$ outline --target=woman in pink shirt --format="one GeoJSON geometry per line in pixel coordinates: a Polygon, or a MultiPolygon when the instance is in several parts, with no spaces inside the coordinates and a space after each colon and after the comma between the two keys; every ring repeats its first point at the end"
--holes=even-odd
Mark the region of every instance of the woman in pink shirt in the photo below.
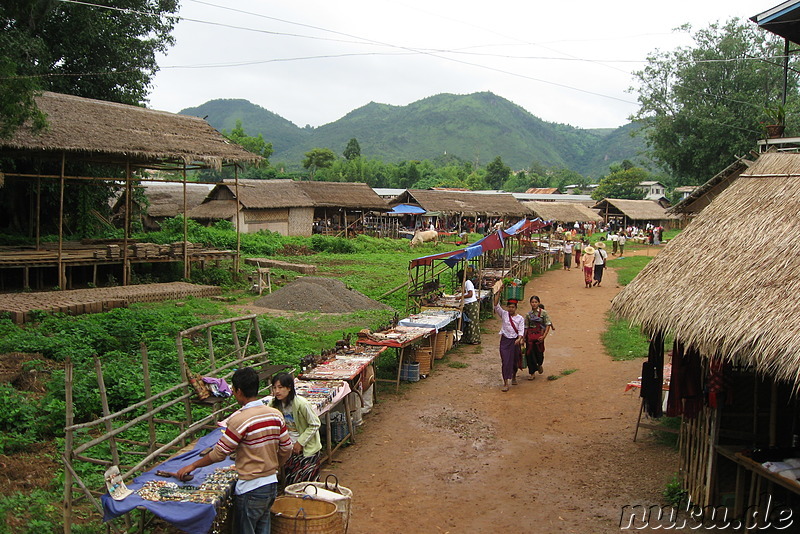
{"type": "Polygon", "coordinates": [[[517,301],[509,298],[506,311],[499,305],[500,297],[500,291],[494,295],[494,311],[500,318],[502,322],[500,333],[500,352],[503,381],[502,391],[507,393],[509,379],[512,385],[516,385],[517,357],[521,350],[521,346],[524,339],[524,318],[516,313],[517,309],[517,301]]]}

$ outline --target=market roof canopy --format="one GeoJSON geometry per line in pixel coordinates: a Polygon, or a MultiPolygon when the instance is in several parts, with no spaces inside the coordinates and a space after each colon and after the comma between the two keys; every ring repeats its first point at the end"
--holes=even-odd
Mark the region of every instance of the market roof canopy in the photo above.
{"type": "Polygon", "coordinates": [[[662,220],[675,219],[676,215],[668,214],[666,211],[657,201],[647,200],[613,199],[608,198],[602,200],[592,207],[603,214],[609,207],[613,209],[613,212],[621,214],[634,221],[658,221],[662,220]]]}
{"type": "Polygon", "coordinates": [[[797,252],[797,229],[800,224],[800,154],[768,153],[763,155],[707,207],[642,270],[612,301],[612,311],[635,324],[640,324],[648,332],[663,330],[674,334],[676,339],[698,350],[706,359],[718,354],[729,361],[755,366],[756,371],[800,387],[800,306],[794,305],[800,290],[800,256],[797,252]]]}
{"type": "Polygon", "coordinates": [[[521,201],[527,207],[540,219],[565,222],[576,222],[600,221],[603,219],[596,212],[587,207],[577,203],[553,202],[529,201],[521,201]]]}
{"type": "Polygon", "coordinates": [[[60,158],[62,153],[90,161],[119,164],[129,162],[149,167],[178,166],[182,165],[218,168],[225,164],[257,164],[262,158],[229,141],[202,119],[139,107],[49,92],[45,92],[35,98],[37,105],[47,116],[49,128],[34,134],[30,121],[20,127],[10,139],[0,139],[0,154],[8,156],[40,156],[44,153],[60,158]]]}
{"type": "Polygon", "coordinates": [[[427,212],[439,212],[446,215],[477,215],[523,217],[530,215],[530,211],[518,201],[510,193],[494,193],[490,194],[460,191],[444,190],[408,190],[389,203],[393,206],[399,204],[417,204],[427,212]]]}
{"type": "Polygon", "coordinates": [[[784,2],[773,8],[751,17],[750,20],[754,22],[760,27],[768,31],[800,45],[800,0],[791,0],[784,2]]]}

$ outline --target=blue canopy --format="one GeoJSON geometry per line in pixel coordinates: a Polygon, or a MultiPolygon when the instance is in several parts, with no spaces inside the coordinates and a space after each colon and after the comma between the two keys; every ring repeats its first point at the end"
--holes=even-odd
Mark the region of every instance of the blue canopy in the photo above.
{"type": "Polygon", "coordinates": [[[412,205],[404,204],[400,204],[395,206],[390,213],[401,214],[421,214],[426,212],[426,210],[420,207],[412,205]]]}

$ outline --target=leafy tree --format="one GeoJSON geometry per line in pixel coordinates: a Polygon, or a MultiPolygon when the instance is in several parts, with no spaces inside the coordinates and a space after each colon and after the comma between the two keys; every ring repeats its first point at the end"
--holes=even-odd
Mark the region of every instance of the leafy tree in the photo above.
{"type": "Polygon", "coordinates": [[[502,184],[502,190],[510,192],[524,192],[530,187],[530,180],[524,171],[520,171],[512,176],[502,184]]]}
{"type": "Polygon", "coordinates": [[[243,128],[241,120],[237,120],[234,129],[229,133],[223,129],[222,134],[230,140],[238,144],[247,150],[260,156],[268,160],[273,152],[273,148],[272,143],[267,143],[260,132],[257,136],[247,136],[243,128]]]}
{"type": "Polygon", "coordinates": [[[315,148],[304,154],[303,167],[309,170],[309,178],[313,181],[316,170],[320,168],[326,168],[330,167],[336,158],[335,153],[331,150],[327,148],[315,148]]]}
{"type": "Polygon", "coordinates": [[[632,167],[627,169],[619,168],[600,180],[598,187],[592,192],[591,197],[596,200],[601,200],[604,198],[627,199],[639,200],[644,198],[644,191],[638,187],[640,182],[652,179],[649,172],[639,167],[632,167]]]}
{"type": "Polygon", "coordinates": [[[152,78],[157,70],[156,53],[165,51],[173,42],[171,32],[176,19],[168,16],[178,11],[178,0],[122,0],[114,2],[115,9],[65,3],[54,0],[4,0],[0,5],[0,114],[0,133],[8,137],[26,118],[32,118],[41,124],[42,117],[33,100],[35,90],[46,90],[129,104],[141,104],[146,98],[152,78]]]}
{"type": "MultiPolygon", "coordinates": [[[[693,34],[694,46],[681,48],[669,52],[655,51],[648,56],[648,66],[634,74],[639,81],[638,94],[641,109],[630,118],[642,123],[644,136],[652,159],[670,171],[681,184],[699,184],[732,162],[733,156],[747,153],[761,134],[760,120],[764,119],[763,110],[782,101],[783,70],[780,65],[784,41],[748,22],[734,19],[722,25],[715,23],[693,34]]],[[[787,108],[791,111],[798,109],[798,87],[796,71],[789,71],[787,108]]],[[[691,27],[686,25],[680,29],[690,33],[691,27]]]]}
{"type": "Polygon", "coordinates": [[[360,146],[356,138],[351,138],[348,143],[343,153],[346,160],[350,161],[361,156],[361,151],[360,146]]]}
{"type": "Polygon", "coordinates": [[[502,185],[511,176],[511,169],[504,164],[501,157],[498,156],[486,166],[486,174],[485,179],[486,181],[492,189],[500,189],[502,185]]]}

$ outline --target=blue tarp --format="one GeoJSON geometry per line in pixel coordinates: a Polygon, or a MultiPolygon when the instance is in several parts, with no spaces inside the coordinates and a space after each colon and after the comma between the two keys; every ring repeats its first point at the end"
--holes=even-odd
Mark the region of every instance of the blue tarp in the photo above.
{"type": "Polygon", "coordinates": [[[390,213],[401,214],[421,214],[427,212],[423,208],[416,206],[404,204],[400,204],[395,206],[390,213]]]}

